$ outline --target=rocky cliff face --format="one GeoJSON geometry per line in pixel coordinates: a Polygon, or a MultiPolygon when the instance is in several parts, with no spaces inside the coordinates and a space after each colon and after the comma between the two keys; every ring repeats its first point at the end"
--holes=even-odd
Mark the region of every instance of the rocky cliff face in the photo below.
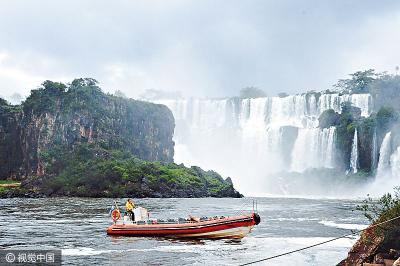
{"type": "Polygon", "coordinates": [[[10,106],[4,101],[0,101],[0,179],[12,177],[21,178],[32,175],[40,176],[45,174],[46,170],[45,160],[48,155],[48,151],[62,146],[72,149],[79,143],[94,143],[106,149],[124,150],[143,160],[169,162],[173,162],[174,146],[172,139],[174,128],[174,117],[167,107],[104,94],[93,79],[77,79],[68,85],[47,81],[43,83],[43,87],[32,91],[31,94],[21,106],[10,106]]]}
{"type": "Polygon", "coordinates": [[[360,239],[355,243],[349,252],[347,258],[340,262],[337,266],[352,266],[375,265],[380,265],[384,266],[389,264],[385,261],[389,261],[391,266],[394,262],[394,261],[399,259],[400,255],[399,247],[400,239],[399,235],[397,235],[393,238],[392,236],[389,242],[387,237],[381,232],[375,228],[370,227],[365,231],[361,234],[360,239]]]}

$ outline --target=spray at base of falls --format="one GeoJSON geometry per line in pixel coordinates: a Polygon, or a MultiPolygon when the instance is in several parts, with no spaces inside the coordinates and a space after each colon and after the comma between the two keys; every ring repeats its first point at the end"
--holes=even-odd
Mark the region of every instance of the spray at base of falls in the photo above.
{"type": "Polygon", "coordinates": [[[323,129],[318,128],[318,118],[323,111],[332,109],[340,113],[342,103],[349,101],[355,106],[360,108],[362,116],[368,116],[371,112],[372,107],[371,96],[367,94],[342,95],[336,94],[318,94],[311,93],[284,97],[270,97],[251,99],[230,98],[226,99],[194,99],[160,100],[156,102],[169,106],[176,120],[176,128],[174,138],[176,144],[175,157],[175,162],[190,165],[199,165],[206,169],[213,169],[225,176],[231,176],[237,188],[244,193],[268,192],[268,188],[260,185],[271,174],[283,171],[291,171],[302,172],[314,168],[334,168],[336,164],[335,136],[336,132],[335,127],[323,129]]]}

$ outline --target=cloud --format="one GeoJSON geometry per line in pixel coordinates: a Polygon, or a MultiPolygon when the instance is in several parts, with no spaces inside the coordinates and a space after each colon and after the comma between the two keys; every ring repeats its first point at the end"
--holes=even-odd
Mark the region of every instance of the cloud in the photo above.
{"type": "Polygon", "coordinates": [[[0,59],[0,94],[18,92],[25,95],[45,79],[68,81],[76,77],[93,77],[99,80],[105,90],[112,92],[118,88],[131,97],[137,96],[145,89],[154,88],[174,91],[179,90],[185,95],[210,96],[235,95],[241,87],[252,85],[260,87],[272,95],[282,91],[293,93],[308,89],[325,89],[344,75],[363,68],[393,69],[400,59],[397,51],[400,5],[398,1],[347,0],[335,1],[290,0],[272,1],[192,1],[188,0],[108,1],[53,1],[47,0],[29,1],[1,1],[0,8],[0,59]]]}
{"type": "Polygon", "coordinates": [[[352,59],[349,63],[351,69],[370,68],[375,68],[381,71],[393,71],[395,67],[400,65],[400,50],[399,46],[400,42],[400,34],[395,29],[400,29],[400,12],[383,17],[372,18],[366,22],[366,26],[363,30],[357,49],[356,48],[351,56],[352,59]]]}

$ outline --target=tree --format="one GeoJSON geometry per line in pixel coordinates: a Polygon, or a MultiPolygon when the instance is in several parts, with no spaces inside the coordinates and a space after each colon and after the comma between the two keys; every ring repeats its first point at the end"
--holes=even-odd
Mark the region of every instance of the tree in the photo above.
{"type": "Polygon", "coordinates": [[[370,86],[370,92],[374,99],[374,105],[377,111],[381,106],[390,106],[396,109],[396,110],[400,110],[400,104],[399,106],[400,96],[400,75],[392,75],[385,73],[380,73],[378,77],[370,86]]]}
{"type": "Polygon", "coordinates": [[[65,92],[66,86],[66,85],[60,82],[55,82],[48,80],[47,80],[42,83],[42,85],[44,90],[50,95],[56,95],[58,96],[65,92]]]}
{"type": "Polygon", "coordinates": [[[368,93],[370,84],[374,81],[376,77],[375,71],[374,69],[370,69],[368,70],[362,71],[358,71],[352,74],[350,74],[351,78],[352,79],[341,79],[333,86],[335,87],[349,93],[368,93]]]}
{"type": "Polygon", "coordinates": [[[265,97],[267,96],[265,92],[262,90],[256,87],[249,86],[241,89],[239,95],[240,98],[258,98],[265,97]]]}
{"type": "Polygon", "coordinates": [[[392,124],[398,121],[399,116],[397,112],[391,107],[381,107],[377,113],[376,115],[376,119],[378,128],[385,131],[385,130],[389,129],[392,124]]]}

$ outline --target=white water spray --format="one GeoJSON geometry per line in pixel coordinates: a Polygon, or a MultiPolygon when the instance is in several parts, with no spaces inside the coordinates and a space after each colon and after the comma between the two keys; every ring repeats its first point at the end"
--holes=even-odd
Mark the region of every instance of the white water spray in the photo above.
{"type": "Polygon", "coordinates": [[[358,138],[357,129],[355,129],[352,146],[350,161],[350,169],[354,172],[352,173],[357,173],[358,171],[358,138]]]}

